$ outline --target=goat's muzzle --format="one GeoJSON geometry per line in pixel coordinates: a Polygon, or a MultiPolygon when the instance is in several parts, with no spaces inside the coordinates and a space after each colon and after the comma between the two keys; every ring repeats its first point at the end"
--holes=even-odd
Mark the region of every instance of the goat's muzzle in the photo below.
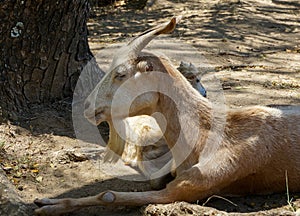
{"type": "Polygon", "coordinates": [[[107,113],[108,109],[106,108],[97,108],[99,109],[94,110],[96,109],[91,110],[87,109],[84,111],[84,115],[86,119],[90,122],[95,125],[99,125],[101,122],[106,121],[107,121],[107,113]]]}

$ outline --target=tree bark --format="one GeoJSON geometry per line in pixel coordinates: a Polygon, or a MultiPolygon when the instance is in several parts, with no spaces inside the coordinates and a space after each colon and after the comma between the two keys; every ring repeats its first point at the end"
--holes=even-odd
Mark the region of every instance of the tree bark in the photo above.
{"type": "Polygon", "coordinates": [[[10,1],[0,1],[0,18],[1,22],[0,29],[0,112],[5,115],[11,115],[27,109],[33,104],[38,104],[50,102],[72,96],[78,78],[82,69],[93,57],[88,46],[87,36],[88,0],[68,0],[62,1],[40,0],[14,0],[10,1]]]}

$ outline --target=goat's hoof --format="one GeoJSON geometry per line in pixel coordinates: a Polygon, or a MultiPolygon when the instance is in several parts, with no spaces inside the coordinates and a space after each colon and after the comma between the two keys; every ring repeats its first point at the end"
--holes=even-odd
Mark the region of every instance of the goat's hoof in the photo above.
{"type": "Polygon", "coordinates": [[[59,215],[63,213],[66,213],[66,209],[65,202],[62,200],[52,199],[45,198],[41,199],[38,199],[34,200],[34,202],[39,208],[34,210],[35,215],[42,216],[52,216],[59,215]]]}
{"type": "Polygon", "coordinates": [[[42,198],[44,199],[35,199],[34,202],[38,207],[41,207],[47,205],[51,205],[55,204],[53,201],[53,200],[46,198],[42,198]]]}

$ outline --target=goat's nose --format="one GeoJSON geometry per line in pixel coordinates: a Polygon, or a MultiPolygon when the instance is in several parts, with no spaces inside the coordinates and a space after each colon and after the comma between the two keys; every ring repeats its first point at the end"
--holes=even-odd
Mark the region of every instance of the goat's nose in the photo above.
{"type": "Polygon", "coordinates": [[[95,116],[104,114],[105,112],[104,108],[103,110],[95,110],[94,115],[95,113],[95,116]]]}

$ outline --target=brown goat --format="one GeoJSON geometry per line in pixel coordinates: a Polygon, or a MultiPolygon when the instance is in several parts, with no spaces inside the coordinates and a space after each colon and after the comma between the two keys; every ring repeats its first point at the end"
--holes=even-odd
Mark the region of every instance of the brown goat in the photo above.
{"type": "Polygon", "coordinates": [[[134,192],[126,192],[106,191],[94,196],[76,199],[41,199],[34,202],[41,207],[35,211],[39,214],[56,214],[68,212],[87,206],[98,205],[142,205],[152,203],[170,203],[176,201],[193,201],[205,198],[214,194],[223,195],[237,195],[271,193],[285,191],[286,172],[288,176],[290,191],[300,191],[300,110],[286,109],[281,110],[268,107],[258,106],[229,110],[225,112],[213,108],[212,103],[198,93],[190,84],[179,71],[174,68],[168,59],[140,52],[157,35],[172,32],[176,25],[178,19],[172,18],[170,22],[158,26],[145,32],[130,42],[127,47],[120,50],[121,54],[114,59],[112,69],[99,83],[86,101],[85,115],[93,124],[98,124],[103,121],[112,121],[117,128],[118,120],[131,116],[159,112],[163,115],[166,121],[156,117],[157,122],[162,128],[166,127],[164,135],[168,146],[172,154],[176,171],[176,178],[163,189],[158,191],[134,192]],[[204,154],[209,148],[215,147],[213,154],[204,154]],[[142,93],[136,98],[137,91],[142,93]],[[126,110],[128,105],[130,109],[126,110]]]}

